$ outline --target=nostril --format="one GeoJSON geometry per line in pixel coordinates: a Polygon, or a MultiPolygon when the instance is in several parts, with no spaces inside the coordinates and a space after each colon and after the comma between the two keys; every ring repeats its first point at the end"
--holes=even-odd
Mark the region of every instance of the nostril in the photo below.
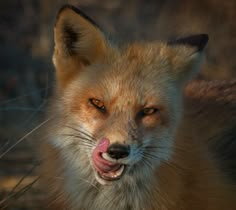
{"type": "Polygon", "coordinates": [[[113,144],[109,146],[107,152],[110,157],[115,159],[119,159],[124,158],[128,156],[130,152],[130,147],[127,145],[117,144],[113,144]]]}

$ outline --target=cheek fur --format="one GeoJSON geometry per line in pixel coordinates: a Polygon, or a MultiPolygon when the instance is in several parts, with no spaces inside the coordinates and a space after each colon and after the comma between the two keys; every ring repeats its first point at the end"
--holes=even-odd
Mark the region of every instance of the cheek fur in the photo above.
{"type": "Polygon", "coordinates": [[[161,122],[161,120],[159,116],[159,113],[158,116],[147,116],[143,117],[142,121],[142,125],[146,128],[148,128],[148,129],[157,127],[161,122]]]}
{"type": "Polygon", "coordinates": [[[153,163],[158,165],[163,161],[169,160],[173,152],[174,148],[174,138],[173,136],[168,129],[167,129],[160,128],[155,130],[156,135],[154,136],[151,134],[150,133],[145,136],[143,140],[144,149],[146,153],[150,154],[149,156],[151,159],[153,163]]]}

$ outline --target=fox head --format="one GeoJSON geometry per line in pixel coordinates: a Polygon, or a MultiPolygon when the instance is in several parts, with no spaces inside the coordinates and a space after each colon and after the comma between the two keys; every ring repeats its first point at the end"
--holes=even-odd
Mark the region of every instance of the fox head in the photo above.
{"type": "Polygon", "coordinates": [[[67,162],[65,168],[72,168],[69,173],[71,179],[75,180],[81,177],[99,185],[113,185],[143,178],[158,169],[161,164],[171,158],[176,132],[181,119],[182,99],[182,94],[185,84],[197,74],[198,67],[202,52],[208,40],[208,36],[204,34],[194,35],[167,42],[135,43],[124,46],[117,46],[110,42],[97,24],[75,7],[65,6],[59,11],[55,27],[55,46],[53,60],[56,70],[56,93],[54,111],[59,118],[55,123],[57,127],[54,131],[50,142],[61,151],[61,155],[67,162]]]}

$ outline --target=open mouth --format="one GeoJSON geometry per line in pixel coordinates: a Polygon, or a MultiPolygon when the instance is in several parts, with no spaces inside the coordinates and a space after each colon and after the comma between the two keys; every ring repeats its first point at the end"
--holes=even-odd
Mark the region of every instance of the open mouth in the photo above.
{"type": "Polygon", "coordinates": [[[94,169],[95,169],[97,173],[97,177],[105,181],[114,181],[120,179],[124,173],[126,165],[118,163],[115,161],[107,160],[106,157],[106,152],[108,145],[109,147],[109,142],[103,141],[104,142],[100,142],[98,146],[94,149],[92,156],[93,163],[94,169]]]}
{"type": "Polygon", "coordinates": [[[112,162],[107,160],[103,158],[103,153],[98,153],[94,152],[93,155],[93,164],[95,169],[100,177],[101,178],[107,181],[113,181],[119,179],[123,174],[125,170],[125,165],[117,163],[112,162]]]}
{"type": "Polygon", "coordinates": [[[120,179],[121,175],[122,176],[125,169],[125,166],[123,165],[117,165],[116,164],[115,169],[111,170],[106,170],[108,171],[101,170],[101,168],[95,167],[95,168],[97,172],[100,177],[101,178],[107,181],[114,181],[120,179]]]}

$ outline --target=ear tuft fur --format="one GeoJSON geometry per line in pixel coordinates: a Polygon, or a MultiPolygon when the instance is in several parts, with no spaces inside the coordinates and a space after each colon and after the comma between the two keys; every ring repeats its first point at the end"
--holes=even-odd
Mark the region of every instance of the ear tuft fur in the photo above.
{"type": "Polygon", "coordinates": [[[76,50],[75,43],[77,43],[79,40],[81,35],[80,35],[79,31],[77,31],[73,30],[73,27],[68,24],[64,24],[62,31],[64,42],[65,48],[64,50],[70,55],[71,55],[71,56],[76,54],[76,50]]]}

